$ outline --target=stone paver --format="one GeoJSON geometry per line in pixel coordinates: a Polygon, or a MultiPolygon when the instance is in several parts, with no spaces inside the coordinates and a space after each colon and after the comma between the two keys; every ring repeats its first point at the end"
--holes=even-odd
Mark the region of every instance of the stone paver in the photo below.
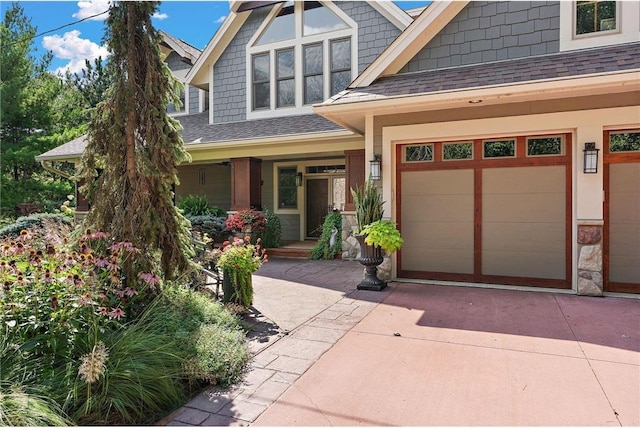
{"type": "Polygon", "coordinates": [[[263,404],[259,404],[241,400],[235,400],[223,408],[219,413],[220,415],[232,417],[250,422],[253,422],[260,414],[266,410],[267,406],[263,404]]]}
{"type": "Polygon", "coordinates": [[[275,370],[290,373],[297,374],[301,374],[305,372],[315,361],[302,359],[281,355],[266,367],[273,370],[275,370]]]}
{"type": "Polygon", "coordinates": [[[211,413],[206,411],[199,410],[192,408],[187,408],[184,412],[180,413],[177,417],[174,418],[174,421],[186,423],[192,425],[198,425],[205,421],[209,417],[211,413]]]}

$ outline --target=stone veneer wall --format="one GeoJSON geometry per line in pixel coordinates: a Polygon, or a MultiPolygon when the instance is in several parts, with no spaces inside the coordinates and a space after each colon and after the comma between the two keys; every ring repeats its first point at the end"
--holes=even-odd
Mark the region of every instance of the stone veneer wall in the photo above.
{"type": "Polygon", "coordinates": [[[584,222],[578,225],[578,249],[579,253],[577,294],[589,296],[603,296],[603,261],[602,222],[584,222]]]}

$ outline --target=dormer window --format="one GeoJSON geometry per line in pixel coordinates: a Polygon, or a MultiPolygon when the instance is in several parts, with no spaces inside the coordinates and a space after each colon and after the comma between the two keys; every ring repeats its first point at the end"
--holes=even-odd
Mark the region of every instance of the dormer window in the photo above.
{"type": "Polygon", "coordinates": [[[247,119],[290,115],[295,108],[295,114],[312,113],[312,104],[322,102],[347,87],[357,74],[357,23],[331,2],[285,2],[276,5],[247,45],[247,74],[249,93],[247,99],[247,119]]]}
{"type": "Polygon", "coordinates": [[[575,21],[576,25],[575,32],[576,36],[605,31],[617,30],[616,1],[606,1],[590,0],[588,1],[576,1],[576,17],[575,21]]]}

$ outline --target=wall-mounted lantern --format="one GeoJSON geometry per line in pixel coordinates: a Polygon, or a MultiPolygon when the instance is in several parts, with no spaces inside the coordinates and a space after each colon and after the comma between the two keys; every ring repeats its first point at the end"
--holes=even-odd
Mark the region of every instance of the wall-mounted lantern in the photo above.
{"type": "Polygon", "coordinates": [[[303,176],[302,172],[298,172],[296,173],[295,182],[297,187],[298,187],[302,186],[303,182],[303,176]]]}
{"type": "Polygon", "coordinates": [[[370,178],[373,180],[380,180],[381,178],[381,155],[374,155],[374,159],[370,161],[370,178]]]}
{"type": "Polygon", "coordinates": [[[598,154],[599,150],[595,146],[595,142],[586,142],[583,150],[584,156],[584,166],[583,173],[587,174],[596,173],[598,172],[598,154]]]}

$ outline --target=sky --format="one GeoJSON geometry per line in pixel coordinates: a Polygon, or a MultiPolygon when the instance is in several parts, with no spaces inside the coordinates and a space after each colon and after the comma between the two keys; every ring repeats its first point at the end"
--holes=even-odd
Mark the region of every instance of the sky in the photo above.
{"type": "MultiPolygon", "coordinates": [[[[18,1],[24,10],[25,15],[37,29],[37,34],[47,33],[35,38],[32,46],[36,57],[42,56],[47,50],[52,51],[54,58],[50,68],[52,72],[63,72],[67,69],[74,73],[80,72],[85,63],[85,58],[91,61],[99,56],[106,57],[107,53],[103,41],[105,13],[98,16],[92,16],[108,10],[108,1],[18,1]]],[[[199,49],[203,50],[229,12],[229,1],[168,1],[162,2],[152,22],[156,29],[161,30],[181,39],[199,49]]],[[[431,1],[394,1],[402,9],[410,9],[426,5],[431,1]]],[[[3,19],[7,9],[11,7],[11,1],[0,1],[0,11],[3,19]]]]}

